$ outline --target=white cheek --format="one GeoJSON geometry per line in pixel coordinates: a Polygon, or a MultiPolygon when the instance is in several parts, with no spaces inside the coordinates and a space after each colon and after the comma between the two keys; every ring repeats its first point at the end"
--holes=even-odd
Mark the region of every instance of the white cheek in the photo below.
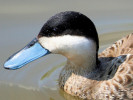
{"type": "Polygon", "coordinates": [[[43,47],[54,53],[67,52],[71,52],[71,54],[85,54],[95,52],[96,48],[96,45],[94,41],[90,39],[90,40],[84,37],[80,36],[75,36],[67,35],[63,35],[65,36],[50,37],[43,37],[39,38],[39,41],[43,47]]]}

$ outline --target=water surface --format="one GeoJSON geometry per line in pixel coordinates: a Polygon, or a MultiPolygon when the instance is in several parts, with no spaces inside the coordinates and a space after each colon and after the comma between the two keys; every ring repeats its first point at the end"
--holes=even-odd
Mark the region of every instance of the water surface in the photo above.
{"type": "Polygon", "coordinates": [[[58,84],[58,77],[61,70],[66,62],[66,58],[60,55],[51,54],[45,57],[43,57],[33,62],[28,64],[24,67],[18,70],[7,70],[2,67],[6,59],[11,55],[23,47],[29,42],[38,34],[41,27],[46,21],[50,17],[58,12],[69,10],[78,11],[86,15],[91,18],[91,19],[95,24],[99,35],[100,43],[100,48],[99,53],[104,49],[109,46],[117,40],[127,35],[128,34],[133,33],[133,12],[132,14],[133,8],[133,1],[128,2],[124,0],[110,1],[106,1],[102,0],[98,2],[89,0],[85,1],[84,2],[80,0],[74,1],[64,1],[56,0],[52,2],[51,1],[37,0],[39,1],[32,0],[32,2],[27,0],[20,1],[18,0],[6,0],[4,1],[0,0],[0,57],[0,100],[57,100],[78,100],[78,98],[73,97],[65,93],[59,89],[58,84]]]}

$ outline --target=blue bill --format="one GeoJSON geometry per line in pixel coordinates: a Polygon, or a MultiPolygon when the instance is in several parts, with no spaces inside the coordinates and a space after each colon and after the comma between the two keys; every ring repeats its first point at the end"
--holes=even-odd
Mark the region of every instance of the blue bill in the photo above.
{"type": "Polygon", "coordinates": [[[21,50],[16,53],[10,57],[9,58],[5,63],[4,66],[4,68],[9,69],[17,69],[22,67],[28,63],[37,59],[41,57],[50,53],[47,49],[43,48],[38,42],[37,38],[34,39],[26,46],[21,50]]]}

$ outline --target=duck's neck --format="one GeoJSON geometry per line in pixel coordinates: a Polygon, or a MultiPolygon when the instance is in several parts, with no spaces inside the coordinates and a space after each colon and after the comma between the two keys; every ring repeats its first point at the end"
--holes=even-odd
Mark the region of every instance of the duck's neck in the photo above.
{"type": "MultiPolygon", "coordinates": [[[[90,76],[88,76],[96,67],[96,53],[92,52],[90,55],[82,56],[76,56],[75,60],[73,57],[72,57],[68,59],[66,64],[64,68],[62,69],[59,79],[59,86],[65,90],[63,91],[65,91],[70,94],[73,95],[77,96],[77,92],[79,95],[83,93],[81,90],[83,89],[86,90],[85,88],[82,88],[86,82],[90,84],[91,84],[91,80],[87,78],[90,76]]],[[[88,85],[87,88],[90,86],[92,85],[88,85]]]]}
{"type": "Polygon", "coordinates": [[[60,54],[61,54],[68,58],[66,66],[64,67],[63,72],[65,72],[67,74],[66,72],[69,72],[70,75],[67,75],[68,77],[73,73],[83,76],[95,69],[95,68],[97,64],[97,56],[96,43],[92,40],[87,40],[89,39],[83,41],[86,41],[84,42],[82,41],[80,45],[80,43],[77,45],[76,46],[74,45],[72,49],[72,46],[70,50],[70,47],[68,50],[68,47],[66,47],[67,49],[61,51],[60,54]]]}
{"type": "Polygon", "coordinates": [[[85,75],[89,75],[87,74],[91,72],[96,68],[96,56],[94,55],[92,56],[90,58],[90,56],[86,58],[84,58],[81,56],[78,57],[78,58],[71,60],[67,60],[67,62],[64,68],[65,72],[66,71],[72,72],[69,74],[73,74],[71,73],[76,74],[81,76],[88,77],[85,75]]]}

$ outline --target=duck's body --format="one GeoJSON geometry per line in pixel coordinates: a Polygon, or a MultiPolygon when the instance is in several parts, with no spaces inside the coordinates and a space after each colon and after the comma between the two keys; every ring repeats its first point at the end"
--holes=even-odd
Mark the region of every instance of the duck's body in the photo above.
{"type": "Polygon", "coordinates": [[[85,99],[94,99],[98,100],[99,99],[104,100],[102,99],[110,100],[114,100],[118,99],[125,100],[129,100],[133,98],[133,45],[133,34],[131,34],[127,36],[113,44],[113,45],[105,50],[101,53],[99,55],[99,59],[100,63],[99,63],[97,68],[90,72],[86,72],[86,68],[82,70],[76,67],[71,67],[74,66],[68,63],[64,68],[60,75],[59,82],[60,87],[62,88],[68,93],[74,96],[78,96],[85,99]],[[79,71],[77,70],[81,71],[81,74],[77,72],[79,71]],[[72,68],[76,68],[74,69],[72,71],[72,68]]]}
{"type": "Polygon", "coordinates": [[[123,100],[128,99],[133,99],[133,33],[124,38],[118,41],[110,47],[108,48],[98,55],[98,50],[99,46],[98,37],[95,27],[91,20],[82,14],[75,12],[63,12],[54,16],[45,23],[40,32],[37,39],[31,42],[28,46],[23,49],[26,53],[25,52],[26,57],[23,58],[24,53],[19,52],[19,53],[12,56],[5,64],[5,68],[12,69],[20,68],[27,63],[51,52],[54,53],[63,55],[67,57],[67,62],[65,66],[62,70],[59,77],[59,86],[66,92],[74,96],[78,96],[84,99],[97,99],[114,100],[119,99],[123,100]],[[37,56],[29,55],[32,57],[29,59],[27,59],[27,53],[28,52],[33,52],[34,49],[39,47],[38,51],[34,51],[37,56]],[[15,64],[18,58],[20,63],[15,64]],[[43,51],[42,48],[47,48],[43,51]],[[42,47],[39,46],[40,43],[42,47]],[[37,53],[40,51],[42,53],[37,53]]]}

